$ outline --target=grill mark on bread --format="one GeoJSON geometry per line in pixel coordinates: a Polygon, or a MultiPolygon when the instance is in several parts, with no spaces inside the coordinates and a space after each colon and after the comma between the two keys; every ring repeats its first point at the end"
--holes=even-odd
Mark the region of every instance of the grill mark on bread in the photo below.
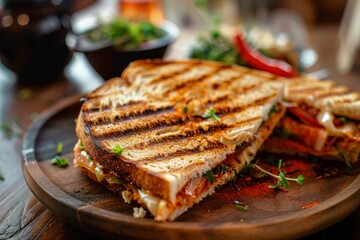
{"type": "MultiPolygon", "coordinates": [[[[165,116],[161,119],[159,118],[153,119],[154,114],[149,114],[143,118],[145,118],[143,122],[138,125],[135,124],[135,127],[131,127],[123,129],[116,129],[123,123],[127,121],[131,122],[137,119],[127,119],[125,118],[120,121],[115,121],[112,129],[105,129],[108,131],[101,131],[101,134],[97,135],[95,128],[105,124],[98,124],[94,122],[85,121],[89,127],[93,130],[93,135],[101,139],[121,138],[129,136],[129,134],[139,134],[144,131],[160,129],[162,126],[169,127],[179,125],[189,121],[186,116],[177,113],[171,112],[171,115],[165,116]]],[[[208,105],[214,104],[214,108],[218,112],[218,116],[222,117],[233,113],[240,112],[249,108],[265,103],[276,96],[276,93],[273,94],[256,100],[256,101],[246,105],[241,106],[237,106],[233,108],[227,104],[216,103],[209,102],[208,105]]],[[[192,122],[198,122],[205,121],[207,120],[199,116],[192,116],[192,122]]],[[[223,102],[227,99],[222,99],[223,102]]],[[[158,116],[164,113],[160,113],[158,116]]]]}
{"type": "Polygon", "coordinates": [[[179,92],[183,90],[184,91],[188,90],[187,86],[188,87],[196,87],[193,85],[197,85],[199,84],[205,80],[210,76],[217,73],[220,69],[221,68],[215,68],[208,72],[208,73],[201,76],[196,77],[182,83],[178,85],[176,85],[172,88],[171,88],[164,92],[164,95],[170,93],[168,92],[174,91],[179,92]],[[192,84],[192,86],[188,86],[191,84],[192,84]]]}
{"type": "MultiPolygon", "coordinates": [[[[174,74],[167,76],[164,77],[160,79],[156,79],[156,80],[150,82],[150,84],[156,84],[163,81],[173,81],[175,77],[176,78],[181,79],[182,76],[180,75],[193,71],[191,70],[197,69],[195,68],[202,65],[192,65],[187,68],[183,69],[182,71],[174,72],[174,74]]],[[[203,74],[203,75],[196,76],[189,79],[184,83],[192,82],[196,81],[196,80],[205,78],[216,73],[222,69],[218,67],[212,67],[214,68],[210,68],[208,72],[203,74]]]]}
{"type": "Polygon", "coordinates": [[[310,87],[305,89],[289,89],[289,95],[295,94],[293,95],[304,94],[309,95],[313,93],[314,92],[323,90],[324,89],[320,86],[312,86],[314,87],[310,87]]]}
{"type": "MultiPolygon", "coordinates": [[[[188,66],[183,68],[184,69],[179,70],[175,70],[175,71],[170,73],[161,75],[156,78],[151,80],[150,83],[153,84],[159,83],[163,81],[165,81],[169,79],[174,77],[175,76],[185,72],[192,68],[195,65],[193,64],[189,64],[188,66]]],[[[152,72],[156,70],[156,68],[164,66],[165,65],[161,65],[153,68],[148,68],[146,72],[142,76],[146,77],[146,74],[148,74],[148,76],[153,75],[152,72]]],[[[154,75],[157,75],[155,72],[154,75]]]]}
{"type": "Polygon", "coordinates": [[[172,153],[162,154],[160,153],[154,157],[144,158],[141,160],[135,162],[138,164],[150,164],[156,162],[156,163],[161,162],[165,162],[171,158],[180,157],[186,156],[188,158],[192,158],[192,155],[197,154],[200,152],[205,155],[206,155],[207,152],[221,151],[222,149],[229,148],[227,145],[223,144],[220,142],[209,142],[206,147],[201,148],[201,146],[195,147],[197,148],[187,149],[182,149],[172,153]]]}
{"type": "MultiPolygon", "coordinates": [[[[129,136],[129,133],[134,132],[137,134],[144,131],[151,130],[155,130],[161,128],[164,124],[166,128],[167,127],[183,124],[186,120],[186,116],[173,112],[173,108],[169,107],[163,109],[163,111],[148,111],[145,115],[141,113],[137,114],[132,114],[130,111],[129,116],[137,116],[132,118],[115,118],[113,122],[106,119],[98,119],[95,121],[90,121],[85,117],[85,121],[88,126],[90,126],[94,133],[93,134],[101,139],[116,138],[116,137],[121,138],[129,136]],[[135,120],[139,120],[139,118],[143,118],[144,121],[140,122],[138,125],[132,126],[131,125],[127,128],[123,129],[119,129],[120,124],[123,125],[122,123],[127,122],[134,123],[135,120]],[[100,127],[104,125],[104,132],[102,129],[101,134],[97,134],[96,127],[100,127]],[[112,123],[114,123],[113,127],[110,130],[106,125],[112,123]],[[153,119],[154,116],[157,116],[158,118],[153,119]],[[107,128],[105,131],[105,126],[107,128]]],[[[246,105],[232,107],[230,102],[226,102],[228,97],[223,97],[214,101],[210,101],[205,104],[205,109],[209,106],[213,105],[214,108],[219,116],[222,117],[228,114],[239,112],[257,105],[262,105],[267,102],[272,98],[276,97],[278,95],[274,93],[268,96],[264,96],[246,105]]],[[[198,121],[203,121],[207,119],[197,116],[198,121]]],[[[197,117],[193,117],[193,121],[197,117]]]]}
{"type": "MultiPolygon", "coordinates": [[[[148,146],[152,146],[161,145],[166,142],[176,142],[181,141],[185,139],[190,139],[194,137],[204,137],[217,133],[219,134],[221,132],[227,130],[231,128],[232,127],[224,124],[219,125],[211,126],[206,130],[204,129],[199,126],[198,128],[194,129],[188,129],[180,133],[168,136],[164,136],[159,138],[154,139],[150,139],[149,141],[140,142],[132,146],[129,147],[131,148],[140,148],[148,146]]],[[[253,117],[255,118],[247,119],[245,120],[237,123],[237,127],[243,126],[250,123],[261,119],[261,117],[253,117]]]]}
{"type": "Polygon", "coordinates": [[[360,94],[354,93],[345,93],[345,94],[330,96],[318,99],[315,99],[315,103],[326,104],[326,102],[331,101],[332,101],[332,104],[336,104],[338,106],[343,105],[352,104],[360,100],[360,94]]]}
{"type": "Polygon", "coordinates": [[[349,93],[349,89],[347,88],[336,88],[338,87],[327,90],[322,90],[314,93],[310,93],[317,99],[321,99],[329,97],[337,96],[341,96],[346,94],[349,93]]]}
{"type": "Polygon", "coordinates": [[[213,146],[203,151],[192,150],[180,152],[172,156],[161,157],[149,159],[146,159],[142,161],[137,161],[137,164],[143,166],[148,167],[152,167],[157,168],[156,174],[160,174],[165,172],[173,174],[180,170],[183,171],[185,165],[181,164],[173,164],[175,159],[175,162],[182,161],[186,161],[188,166],[202,166],[208,164],[202,157],[212,158],[216,156],[219,152],[223,152],[224,149],[229,149],[225,144],[220,146],[213,146]]]}
{"type": "MultiPolygon", "coordinates": [[[[257,100],[249,104],[239,106],[235,108],[237,111],[241,111],[254,106],[261,105],[267,102],[271,99],[277,96],[277,94],[275,93],[273,94],[257,100]]],[[[221,105],[221,102],[217,102],[217,105],[214,105],[214,109],[216,109],[219,116],[221,116],[225,114],[232,113],[232,112],[234,109],[231,109],[228,105],[224,104],[221,105]]]]}
{"type": "MultiPolygon", "coordinates": [[[[93,135],[101,139],[112,137],[118,137],[120,138],[128,136],[134,134],[138,134],[143,131],[150,130],[154,130],[160,128],[164,126],[172,126],[180,124],[185,122],[186,120],[181,116],[175,115],[174,117],[167,119],[166,118],[160,119],[156,119],[151,122],[145,120],[147,119],[143,119],[142,123],[134,124],[130,125],[128,128],[120,129],[115,127],[120,127],[119,123],[123,123],[123,121],[119,122],[118,122],[114,125],[115,129],[111,129],[111,131],[106,132],[102,132],[99,134],[97,134],[97,129],[95,129],[95,128],[100,125],[94,125],[90,123],[87,123],[92,131],[91,131],[93,135]]],[[[152,114],[151,116],[147,116],[150,120],[153,116],[152,114]]]]}
{"type": "MultiPolygon", "coordinates": [[[[125,114],[121,115],[120,114],[116,115],[115,115],[113,119],[109,119],[109,117],[104,117],[106,111],[110,111],[110,109],[100,112],[97,119],[96,116],[92,120],[88,118],[85,118],[86,123],[90,125],[96,125],[98,126],[103,125],[107,125],[112,123],[116,123],[134,120],[151,116],[157,117],[156,116],[169,113],[174,112],[174,108],[171,106],[167,106],[169,107],[163,107],[155,109],[145,109],[141,111],[126,112],[125,114]]],[[[121,108],[117,108],[118,111],[121,108]]]]}

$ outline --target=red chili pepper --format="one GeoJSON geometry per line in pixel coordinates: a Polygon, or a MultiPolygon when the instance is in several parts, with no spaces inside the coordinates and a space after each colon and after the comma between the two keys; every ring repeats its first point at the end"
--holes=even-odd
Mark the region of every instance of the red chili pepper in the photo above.
{"type": "Polygon", "coordinates": [[[240,33],[237,33],[234,38],[235,45],[239,53],[245,60],[248,64],[257,69],[269,72],[280,76],[287,77],[292,77],[296,76],[296,72],[294,68],[289,64],[283,61],[270,58],[263,55],[256,50],[249,47],[246,42],[242,37],[240,33]]]}

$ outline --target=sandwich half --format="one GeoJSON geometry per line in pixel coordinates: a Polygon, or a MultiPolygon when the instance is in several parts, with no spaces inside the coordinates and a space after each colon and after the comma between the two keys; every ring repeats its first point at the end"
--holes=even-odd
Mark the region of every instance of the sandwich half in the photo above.
{"type": "Polygon", "coordinates": [[[136,61],[126,69],[121,78],[115,78],[108,81],[85,98],[76,123],[76,132],[79,140],[74,149],[74,165],[80,168],[93,180],[120,194],[130,196],[144,207],[159,221],[173,220],[190,207],[215,191],[215,188],[229,181],[251,161],[262,144],[268,137],[285,112],[284,108],[280,103],[282,98],[283,84],[276,76],[236,66],[196,60],[176,61],[144,61],[136,61]]]}
{"type": "Polygon", "coordinates": [[[324,80],[320,81],[315,79],[303,77],[288,80],[285,85],[284,100],[288,101],[286,115],[279,123],[271,137],[266,141],[262,147],[262,151],[282,154],[303,155],[317,156],[326,159],[340,160],[346,162],[348,166],[358,161],[360,150],[360,92],[351,92],[347,87],[337,86],[332,80],[324,80]]]}

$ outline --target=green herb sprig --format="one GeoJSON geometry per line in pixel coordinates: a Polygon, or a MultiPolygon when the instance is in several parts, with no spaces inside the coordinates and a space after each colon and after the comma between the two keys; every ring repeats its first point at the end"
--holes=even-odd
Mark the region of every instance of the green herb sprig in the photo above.
{"type": "Polygon", "coordinates": [[[56,152],[56,156],[51,160],[52,165],[55,165],[59,167],[64,168],[68,166],[69,160],[66,158],[61,158],[61,156],[63,149],[63,143],[61,142],[60,141],[57,145],[56,152]]]}
{"type": "Polygon", "coordinates": [[[188,106],[189,105],[185,105],[183,108],[183,112],[184,114],[188,114],[188,109],[189,111],[188,106]]]}
{"type": "Polygon", "coordinates": [[[212,172],[212,170],[208,170],[207,172],[202,175],[212,184],[215,180],[214,176],[212,172]]]}
{"type": "Polygon", "coordinates": [[[219,121],[220,119],[216,114],[215,110],[212,108],[208,109],[202,116],[204,118],[211,118],[215,120],[215,121],[219,121]]]}
{"type": "Polygon", "coordinates": [[[278,169],[279,175],[277,175],[273,174],[262,168],[256,164],[251,164],[250,166],[257,169],[266,174],[272,177],[277,179],[278,181],[276,185],[272,185],[268,186],[271,188],[278,189],[284,188],[288,189],[290,188],[288,180],[289,181],[293,181],[300,185],[300,186],[303,185],[305,178],[303,175],[298,175],[297,178],[289,178],[285,176],[286,172],[281,170],[282,163],[282,159],[280,159],[278,165],[278,169]]]}
{"type": "Polygon", "coordinates": [[[248,211],[248,207],[247,205],[236,200],[234,201],[235,207],[236,209],[242,211],[246,212],[248,211]]]}
{"type": "Polygon", "coordinates": [[[121,155],[122,153],[126,151],[126,150],[122,148],[119,144],[118,144],[114,146],[113,149],[113,153],[118,154],[116,155],[121,155]]]}
{"type": "Polygon", "coordinates": [[[79,149],[80,151],[84,151],[84,147],[81,141],[79,144],[79,149]]]}

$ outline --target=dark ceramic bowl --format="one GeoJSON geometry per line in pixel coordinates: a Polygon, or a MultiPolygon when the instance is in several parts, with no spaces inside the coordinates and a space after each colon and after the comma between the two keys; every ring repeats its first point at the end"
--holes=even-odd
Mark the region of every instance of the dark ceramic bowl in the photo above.
{"type": "Polygon", "coordinates": [[[79,33],[69,32],[66,38],[66,42],[69,48],[75,51],[84,53],[91,65],[99,74],[103,78],[107,80],[113,77],[120,76],[123,70],[133,61],[141,59],[158,59],[163,57],[168,46],[176,40],[180,32],[178,27],[174,24],[166,20],[160,27],[165,32],[164,36],[158,39],[146,42],[133,49],[124,49],[122,43],[110,42],[90,43],[84,39],[86,35],[82,34],[95,27],[93,27],[79,33]]]}

